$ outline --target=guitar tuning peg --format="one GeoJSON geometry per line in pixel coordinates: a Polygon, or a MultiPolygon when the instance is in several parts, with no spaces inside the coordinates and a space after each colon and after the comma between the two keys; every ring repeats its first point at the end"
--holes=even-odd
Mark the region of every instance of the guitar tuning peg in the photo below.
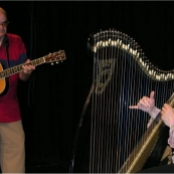
{"type": "Polygon", "coordinates": [[[54,63],[51,63],[51,65],[54,65],[54,63]]]}

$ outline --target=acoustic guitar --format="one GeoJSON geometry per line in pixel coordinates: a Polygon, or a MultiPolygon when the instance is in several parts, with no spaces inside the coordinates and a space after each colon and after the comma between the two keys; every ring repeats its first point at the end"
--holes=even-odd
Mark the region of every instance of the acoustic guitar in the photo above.
{"type": "MultiPolygon", "coordinates": [[[[64,50],[60,50],[60,51],[48,54],[48,55],[35,59],[31,61],[30,62],[29,64],[36,66],[46,63],[51,63],[53,66],[54,62],[57,64],[60,62],[62,62],[66,59],[66,55],[64,50]]],[[[4,91],[6,87],[6,78],[10,76],[18,73],[22,71],[23,71],[22,65],[27,65],[27,63],[22,63],[24,64],[20,64],[16,66],[14,66],[10,68],[8,68],[4,70],[3,69],[2,65],[0,63],[0,93],[1,95],[4,91]]]]}

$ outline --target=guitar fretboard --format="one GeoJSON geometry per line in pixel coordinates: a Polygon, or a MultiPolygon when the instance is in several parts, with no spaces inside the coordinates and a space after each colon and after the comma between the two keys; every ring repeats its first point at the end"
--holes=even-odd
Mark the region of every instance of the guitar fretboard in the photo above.
{"type": "MultiPolygon", "coordinates": [[[[0,79],[3,78],[9,77],[11,75],[16,74],[23,70],[22,66],[26,64],[27,63],[24,63],[19,65],[3,70],[4,71],[0,72],[0,79]]],[[[36,59],[31,61],[30,64],[34,65],[35,66],[41,65],[41,64],[45,63],[45,61],[44,57],[40,57],[42,58],[38,58],[36,59]]]]}

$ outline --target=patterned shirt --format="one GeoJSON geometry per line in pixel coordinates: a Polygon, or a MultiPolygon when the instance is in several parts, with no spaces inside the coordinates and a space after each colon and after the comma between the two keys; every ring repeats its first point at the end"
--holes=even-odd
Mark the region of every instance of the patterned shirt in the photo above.
{"type": "Polygon", "coordinates": [[[174,120],[173,123],[172,122],[170,126],[169,133],[168,143],[172,149],[173,147],[174,149],[174,120]]]}
{"type": "MultiPolygon", "coordinates": [[[[174,148],[174,120],[171,124],[170,122],[169,133],[168,143],[171,148],[174,148]]],[[[153,122],[153,121],[157,116],[160,111],[160,109],[156,108],[155,108],[154,112],[155,111],[152,115],[147,125],[147,128],[149,128],[149,127],[153,122]]],[[[174,165],[174,154],[172,154],[172,162],[174,165]]]]}

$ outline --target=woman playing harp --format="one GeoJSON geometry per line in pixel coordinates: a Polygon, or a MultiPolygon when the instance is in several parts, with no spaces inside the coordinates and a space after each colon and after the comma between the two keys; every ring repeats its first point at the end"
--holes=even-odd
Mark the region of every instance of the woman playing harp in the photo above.
{"type": "MultiPolygon", "coordinates": [[[[149,127],[152,123],[157,117],[159,114],[159,113],[161,114],[161,118],[165,124],[165,125],[169,127],[169,134],[168,143],[171,148],[174,148],[174,109],[167,103],[164,104],[161,110],[155,106],[155,97],[154,99],[155,92],[151,90],[150,97],[144,96],[141,98],[137,104],[138,105],[132,105],[128,107],[131,109],[138,109],[148,113],[150,116],[151,117],[147,125],[147,128],[149,128],[149,127]]],[[[174,165],[174,153],[172,156],[172,162],[174,165]]]]}

